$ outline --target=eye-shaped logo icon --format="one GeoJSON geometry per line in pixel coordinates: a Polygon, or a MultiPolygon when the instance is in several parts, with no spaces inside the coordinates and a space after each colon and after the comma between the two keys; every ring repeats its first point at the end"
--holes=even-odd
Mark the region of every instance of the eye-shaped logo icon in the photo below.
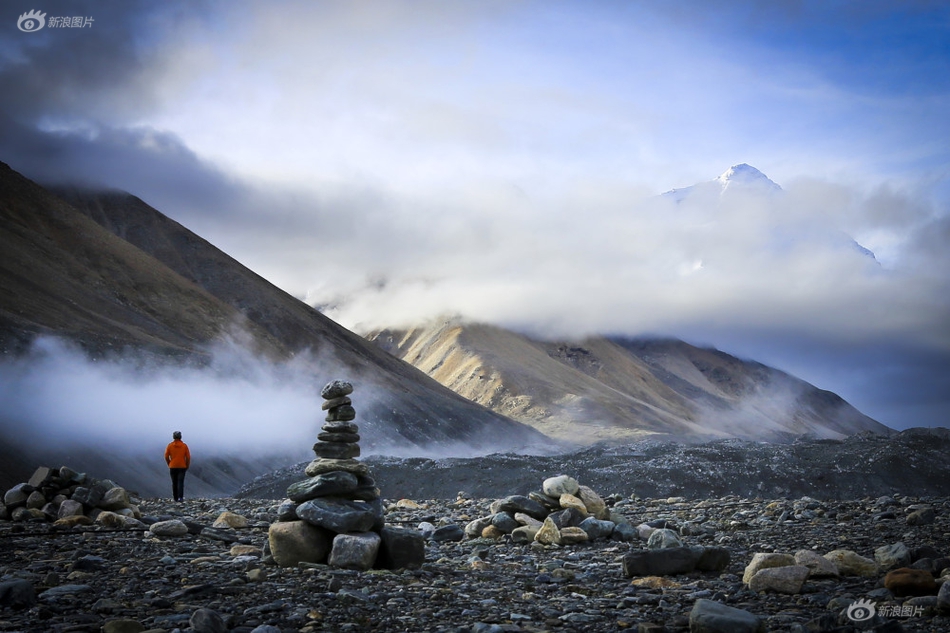
{"type": "Polygon", "coordinates": [[[31,10],[30,12],[22,14],[17,21],[17,25],[18,29],[24,32],[34,32],[42,29],[45,25],[45,18],[46,14],[36,10],[31,10]]]}
{"type": "Polygon", "coordinates": [[[847,607],[846,614],[851,620],[859,622],[869,620],[875,616],[875,604],[869,600],[857,600],[847,607]]]}

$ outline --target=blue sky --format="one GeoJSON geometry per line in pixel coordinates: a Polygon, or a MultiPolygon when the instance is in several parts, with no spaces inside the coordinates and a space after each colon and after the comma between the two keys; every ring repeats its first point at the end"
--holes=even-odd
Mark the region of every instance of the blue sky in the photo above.
{"type": "Polygon", "coordinates": [[[659,333],[679,336],[778,366],[842,396],[890,426],[950,425],[950,320],[947,242],[950,229],[950,5],[938,2],[160,2],[16,2],[6,3],[0,58],[0,159],[39,182],[79,182],[128,189],[293,294],[325,308],[330,316],[357,330],[454,313],[551,336],[659,333]],[[655,196],[667,190],[711,180],[738,162],[754,165],[785,189],[781,201],[746,199],[669,209],[655,196]],[[17,16],[30,10],[94,18],[91,28],[17,31],[17,16]],[[843,234],[875,252],[875,267],[840,245],[843,234]]]}

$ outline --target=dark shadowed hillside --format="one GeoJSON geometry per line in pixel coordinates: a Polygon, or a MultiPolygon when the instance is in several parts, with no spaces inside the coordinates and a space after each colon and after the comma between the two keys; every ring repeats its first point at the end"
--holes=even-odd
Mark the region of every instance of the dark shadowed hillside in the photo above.
{"type": "MultiPolygon", "coordinates": [[[[266,281],[201,238],[133,196],[119,192],[97,193],[71,191],[68,202],[0,163],[0,350],[9,358],[25,353],[38,335],[59,336],[80,345],[93,357],[145,355],[153,362],[205,363],[211,343],[238,330],[247,347],[273,361],[300,356],[315,359],[307,366],[317,389],[329,380],[342,377],[359,382],[362,392],[360,420],[372,430],[373,441],[405,447],[463,446],[476,453],[483,446],[521,448],[546,442],[542,434],[463,398],[266,281]]],[[[0,410],[0,428],[7,439],[15,439],[21,422],[0,410]]],[[[27,457],[43,458],[42,444],[19,447],[27,457]]]]}

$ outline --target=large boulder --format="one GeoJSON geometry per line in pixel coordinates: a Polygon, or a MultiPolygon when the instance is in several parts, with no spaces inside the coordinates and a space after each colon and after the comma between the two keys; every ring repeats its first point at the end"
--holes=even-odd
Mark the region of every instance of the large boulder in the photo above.
{"type": "Polygon", "coordinates": [[[374,566],[381,543],[380,535],[374,532],[338,534],[333,539],[328,561],[331,566],[364,571],[370,569],[374,566]]]}
{"type": "Polygon", "coordinates": [[[271,554],[278,565],[282,567],[296,567],[300,562],[317,563],[325,562],[333,541],[333,534],[327,530],[314,526],[307,522],[301,520],[275,523],[269,527],[268,540],[271,554]]]}
{"type": "Polygon", "coordinates": [[[387,526],[382,529],[380,533],[381,541],[376,566],[386,569],[413,569],[421,567],[425,560],[425,539],[418,531],[402,528],[387,526]]]}

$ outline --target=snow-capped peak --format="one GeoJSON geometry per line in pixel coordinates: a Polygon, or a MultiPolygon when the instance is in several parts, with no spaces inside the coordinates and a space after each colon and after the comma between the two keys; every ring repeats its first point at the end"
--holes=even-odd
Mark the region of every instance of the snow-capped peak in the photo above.
{"type": "Polygon", "coordinates": [[[722,195],[731,189],[769,194],[781,192],[782,188],[757,169],[745,163],[742,163],[731,167],[717,178],[690,186],[671,190],[661,195],[679,203],[695,193],[700,192],[705,194],[722,195]]]}
{"type": "Polygon", "coordinates": [[[744,163],[731,167],[714,180],[722,186],[724,191],[732,185],[763,187],[768,190],[780,191],[781,187],[756,168],[744,163]]]}

